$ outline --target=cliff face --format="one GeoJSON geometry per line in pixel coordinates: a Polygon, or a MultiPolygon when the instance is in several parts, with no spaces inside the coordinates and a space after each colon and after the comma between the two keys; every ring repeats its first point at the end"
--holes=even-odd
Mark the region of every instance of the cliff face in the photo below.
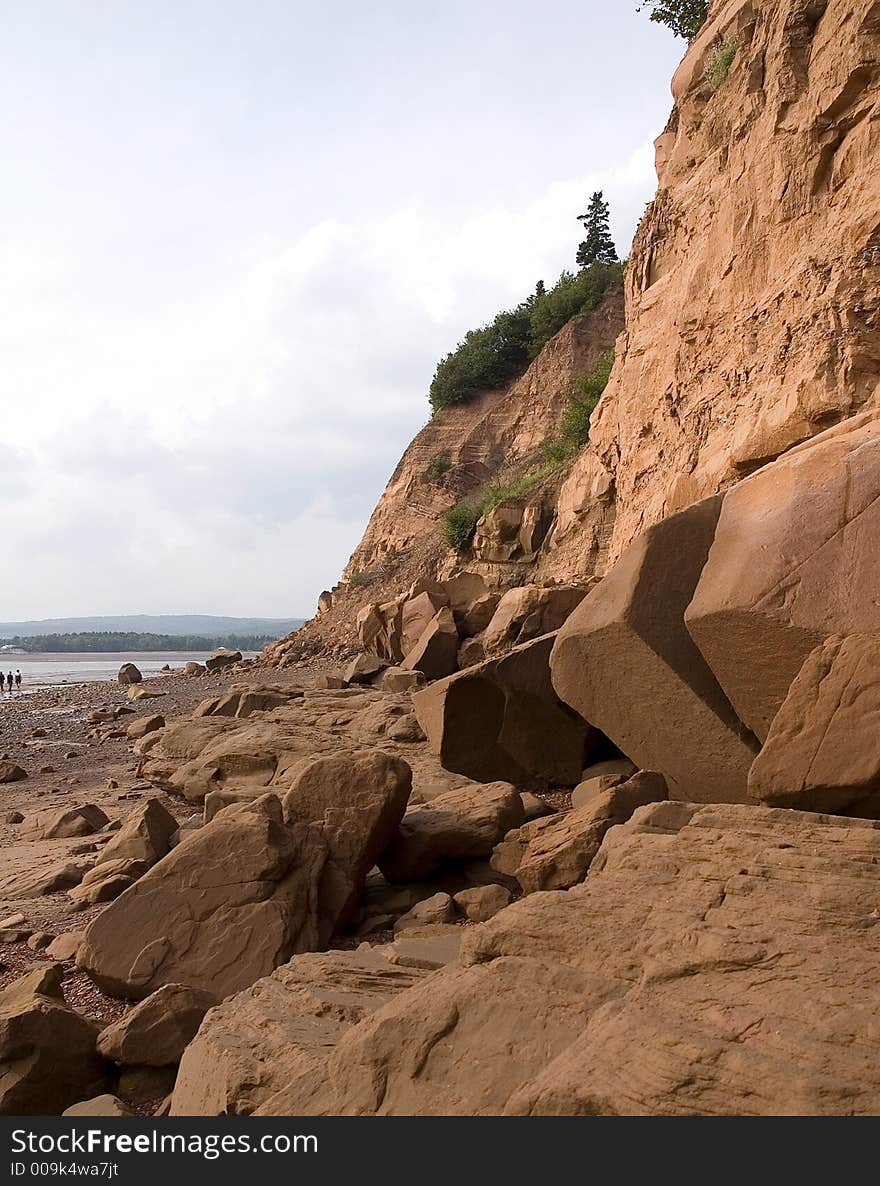
{"type": "Polygon", "coordinates": [[[704,28],[685,56],[672,82],[674,107],[666,129],[656,141],[658,189],[636,235],[625,280],[625,326],[621,325],[620,294],[611,295],[599,310],[566,326],[518,382],[466,406],[447,409],[430,421],[404,454],[346,571],[333,617],[324,621],[332,633],[361,604],[393,597],[416,578],[444,578],[461,565],[480,571],[490,584],[551,583],[601,575],[633,538],[648,526],[720,490],[839,420],[880,401],[880,57],[880,0],[715,0],[704,28]],[[557,427],[572,379],[595,364],[620,329],[611,379],[591,423],[590,442],[569,468],[495,509],[478,525],[473,555],[458,556],[442,544],[439,521],[446,508],[504,470],[518,474],[557,427]],[[450,470],[435,482],[426,476],[432,457],[449,460],[450,470]]]}
{"type": "Polygon", "coordinates": [[[675,107],[667,129],[656,141],[659,190],[637,233],[627,277],[627,318],[612,378],[591,425],[591,442],[563,487],[559,528],[560,567],[570,564],[573,547],[562,542],[567,531],[580,536],[606,515],[584,493],[600,476],[614,491],[615,519],[610,549],[611,560],[642,528],[720,489],[855,410],[877,402],[880,377],[880,179],[877,163],[880,146],[880,2],[867,0],[728,0],[715,4],[703,32],[690,48],[672,82],[675,107]],[[720,39],[737,51],[728,75],[716,88],[705,79],[706,68],[720,39]]]}
{"type": "Polygon", "coordinates": [[[605,353],[612,349],[623,326],[623,292],[620,288],[612,289],[595,311],[575,317],[549,342],[523,375],[506,388],[484,394],[470,404],[447,407],[435,415],[410,444],[393,474],[346,569],[346,577],[402,587],[419,577],[441,575],[455,560],[441,541],[440,522],[444,511],[497,477],[515,475],[542,456],[542,445],[557,431],[574,379],[596,367],[605,353]],[[442,458],[447,471],[432,478],[431,462],[442,458]]]}

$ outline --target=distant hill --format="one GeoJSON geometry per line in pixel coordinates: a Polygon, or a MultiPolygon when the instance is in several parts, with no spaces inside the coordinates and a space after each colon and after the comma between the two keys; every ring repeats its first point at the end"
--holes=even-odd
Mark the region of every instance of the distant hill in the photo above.
{"type": "Polygon", "coordinates": [[[93,632],[124,632],[184,636],[200,635],[215,638],[222,638],[229,635],[254,635],[280,637],[297,629],[303,624],[304,619],[241,618],[206,615],[119,615],[8,622],[0,622],[0,638],[25,637],[53,634],[69,634],[93,632]]]}

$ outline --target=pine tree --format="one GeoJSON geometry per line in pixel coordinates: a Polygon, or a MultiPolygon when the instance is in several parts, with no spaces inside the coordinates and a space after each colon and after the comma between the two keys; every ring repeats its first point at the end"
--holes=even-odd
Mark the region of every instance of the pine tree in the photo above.
{"type": "Polygon", "coordinates": [[[581,268],[585,268],[597,261],[612,263],[618,260],[615,245],[611,236],[609,222],[610,212],[609,203],[604,200],[602,191],[597,191],[592,195],[586,213],[578,216],[578,221],[582,222],[586,233],[586,239],[579,245],[576,258],[577,265],[581,268]]]}
{"type": "Polygon", "coordinates": [[[636,11],[640,11],[646,7],[650,9],[650,20],[667,25],[677,35],[689,41],[693,40],[706,20],[708,9],[708,0],[646,0],[636,11]]]}

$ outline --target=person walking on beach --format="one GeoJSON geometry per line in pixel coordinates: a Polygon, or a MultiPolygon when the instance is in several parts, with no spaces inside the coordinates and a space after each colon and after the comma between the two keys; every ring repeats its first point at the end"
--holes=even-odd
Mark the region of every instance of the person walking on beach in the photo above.
{"type": "Polygon", "coordinates": [[[13,675],[11,669],[7,675],[7,685],[9,694],[11,694],[13,689],[13,675]]]}
{"type": "Polygon", "coordinates": [[[15,682],[16,690],[20,692],[22,680],[22,676],[20,670],[16,668],[15,678],[15,682]]]}

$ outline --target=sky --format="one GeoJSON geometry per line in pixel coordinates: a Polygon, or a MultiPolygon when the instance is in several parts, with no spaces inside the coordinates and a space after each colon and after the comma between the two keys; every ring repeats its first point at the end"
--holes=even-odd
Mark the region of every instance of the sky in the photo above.
{"type": "Polygon", "coordinates": [[[405,446],[428,417],[427,392],[437,361],[471,329],[573,265],[585,200],[600,187],[612,204],[612,231],[622,256],[656,184],[652,145],[672,107],[668,86],[685,44],[635,10],[637,0],[505,0],[305,4],[292,0],[30,0],[3,6],[0,54],[0,620],[122,613],[199,613],[310,617],[319,592],[336,582],[405,446]]]}

